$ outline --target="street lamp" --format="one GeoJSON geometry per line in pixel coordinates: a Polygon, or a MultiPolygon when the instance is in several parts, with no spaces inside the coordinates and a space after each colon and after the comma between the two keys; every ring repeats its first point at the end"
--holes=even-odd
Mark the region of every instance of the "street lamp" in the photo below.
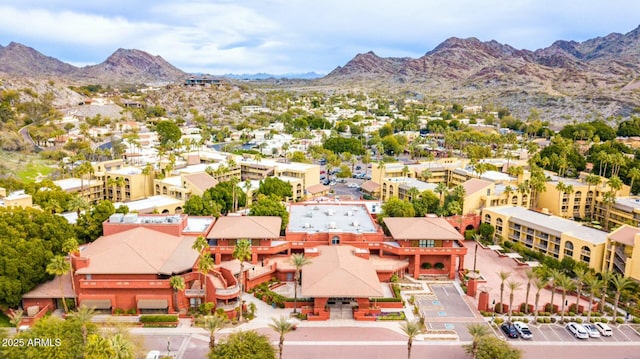
{"type": "Polygon", "coordinates": [[[168,337],[167,346],[167,356],[170,356],[170,337],[168,337]]]}

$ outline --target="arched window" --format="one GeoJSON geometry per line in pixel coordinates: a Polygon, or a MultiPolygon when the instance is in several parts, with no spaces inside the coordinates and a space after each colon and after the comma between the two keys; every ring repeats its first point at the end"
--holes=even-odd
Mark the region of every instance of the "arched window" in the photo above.
{"type": "Polygon", "coordinates": [[[502,235],[503,225],[503,220],[500,218],[499,217],[496,221],[495,232],[495,234],[500,236],[502,235]]]}
{"type": "Polygon", "coordinates": [[[484,222],[490,224],[491,222],[491,216],[488,214],[486,214],[484,218],[484,222]]]}
{"type": "Polygon", "coordinates": [[[565,248],[564,252],[566,256],[572,257],[573,255],[573,251],[574,247],[572,242],[568,241],[566,242],[565,243],[565,248]]]}
{"type": "Polygon", "coordinates": [[[581,261],[588,263],[590,262],[590,256],[591,252],[589,247],[585,246],[582,246],[581,250],[581,254],[580,257],[581,261]]]}
{"type": "Polygon", "coordinates": [[[528,196],[527,194],[523,194],[522,197],[522,206],[527,207],[528,207],[528,196]]]}
{"type": "Polygon", "coordinates": [[[517,196],[513,196],[512,199],[512,205],[517,205],[518,201],[518,197],[517,196]]]}

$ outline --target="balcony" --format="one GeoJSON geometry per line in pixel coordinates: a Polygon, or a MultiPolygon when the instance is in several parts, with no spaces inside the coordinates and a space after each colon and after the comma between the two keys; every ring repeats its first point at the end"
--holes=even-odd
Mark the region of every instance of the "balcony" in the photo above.
{"type": "Polygon", "coordinates": [[[115,289],[129,288],[142,289],[170,289],[170,285],[168,280],[95,280],[80,280],[80,288],[91,289],[104,289],[108,288],[115,289]]]}
{"type": "Polygon", "coordinates": [[[205,291],[202,289],[185,289],[184,291],[184,295],[187,297],[202,297],[205,295],[205,291]]]}
{"type": "Polygon", "coordinates": [[[240,295],[240,287],[236,285],[236,286],[231,287],[227,288],[216,288],[215,290],[216,298],[219,299],[229,299],[237,297],[240,295]]]}
{"type": "Polygon", "coordinates": [[[384,242],[381,244],[381,248],[394,254],[399,255],[414,255],[418,254],[441,255],[463,255],[467,253],[467,248],[463,246],[453,247],[402,247],[398,246],[395,242],[384,242]]]}

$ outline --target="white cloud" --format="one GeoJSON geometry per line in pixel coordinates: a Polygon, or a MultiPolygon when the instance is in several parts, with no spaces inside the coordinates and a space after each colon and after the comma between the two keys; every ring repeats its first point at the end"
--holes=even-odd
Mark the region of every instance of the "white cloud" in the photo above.
{"type": "Polygon", "coordinates": [[[346,62],[357,53],[372,50],[381,56],[421,56],[449,37],[476,37],[483,41],[493,40],[532,50],[548,46],[557,39],[580,41],[612,32],[627,32],[638,26],[637,14],[640,10],[640,2],[613,0],[606,2],[569,0],[560,2],[549,0],[484,1],[458,0],[336,0],[314,1],[286,0],[222,0],[156,1],[116,0],[105,2],[52,0],[45,5],[35,0],[7,0],[0,7],[0,44],[17,41],[37,49],[71,63],[98,63],[118,48],[135,48],[159,55],[185,71],[218,73],[229,72],[287,72],[328,71],[346,62]]]}

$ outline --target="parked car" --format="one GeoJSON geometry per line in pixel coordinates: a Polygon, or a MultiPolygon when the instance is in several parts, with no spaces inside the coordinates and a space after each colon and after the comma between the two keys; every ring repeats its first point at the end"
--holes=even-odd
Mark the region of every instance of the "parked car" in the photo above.
{"type": "Polygon", "coordinates": [[[575,337],[579,339],[588,339],[589,335],[586,329],[580,324],[573,322],[569,323],[568,323],[566,327],[574,336],[575,337]]]}
{"type": "Polygon", "coordinates": [[[356,183],[352,183],[354,182],[350,183],[347,186],[347,187],[352,188],[359,188],[360,186],[356,183]]]}
{"type": "Polygon", "coordinates": [[[612,329],[606,323],[596,322],[594,325],[599,332],[600,332],[602,336],[612,336],[612,329]]]}
{"type": "Polygon", "coordinates": [[[514,322],[514,326],[520,337],[527,340],[532,338],[532,333],[529,328],[527,324],[522,322],[514,322]]]}
{"type": "Polygon", "coordinates": [[[508,322],[504,322],[501,326],[502,331],[510,338],[518,338],[518,333],[515,327],[512,323],[508,322]]]}
{"type": "Polygon", "coordinates": [[[354,168],[357,170],[361,170],[362,167],[359,165],[358,165],[354,168]]]}
{"type": "Polygon", "coordinates": [[[150,351],[149,351],[146,356],[146,359],[159,359],[160,357],[160,351],[154,350],[150,351]]]}
{"type": "Polygon", "coordinates": [[[584,323],[586,324],[582,324],[582,325],[588,333],[589,335],[589,337],[599,337],[601,336],[600,333],[594,324],[588,323],[584,323]]]}

